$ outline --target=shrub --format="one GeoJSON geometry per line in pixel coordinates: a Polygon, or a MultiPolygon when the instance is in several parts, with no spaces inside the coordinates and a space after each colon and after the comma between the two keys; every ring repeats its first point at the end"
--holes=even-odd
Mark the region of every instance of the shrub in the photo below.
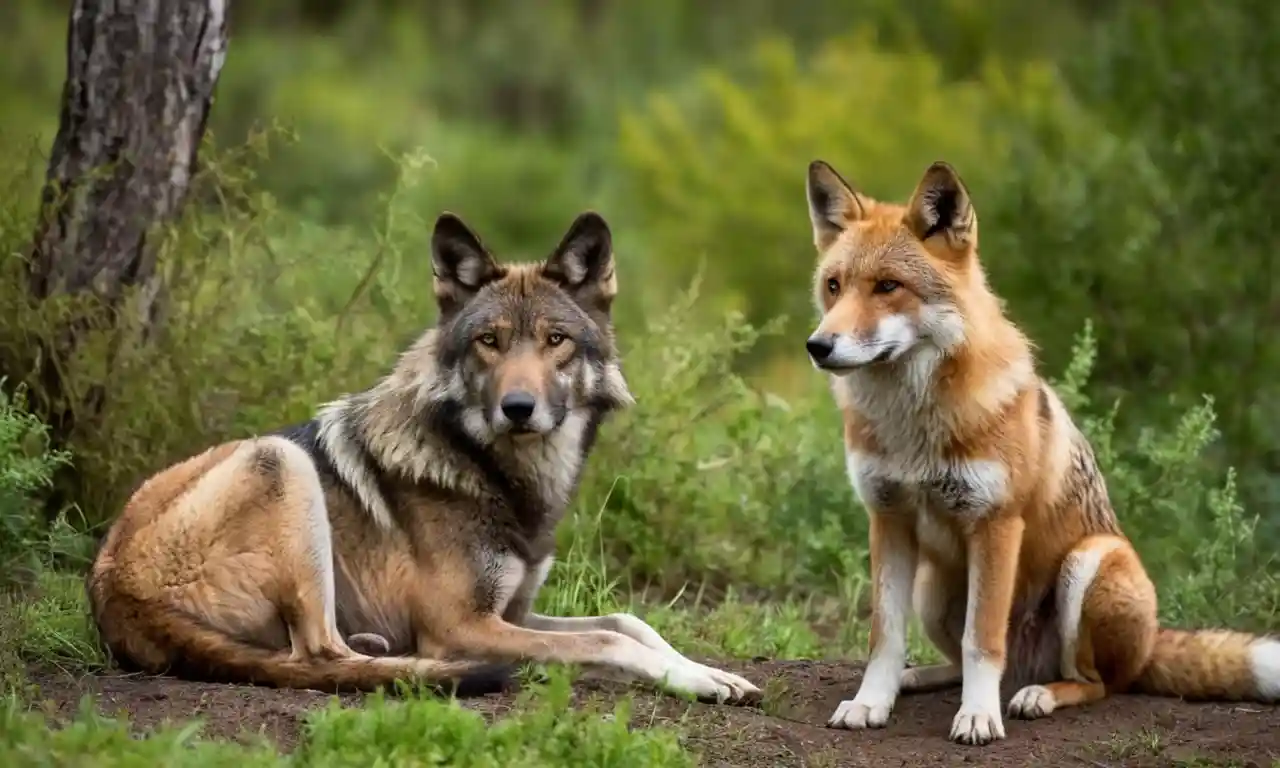
{"type": "Polygon", "coordinates": [[[805,166],[812,158],[826,158],[867,194],[889,200],[904,199],[929,163],[943,157],[958,164],[967,179],[979,180],[1003,159],[1003,137],[982,128],[989,101],[979,83],[945,83],[938,65],[922,51],[888,52],[875,46],[871,29],[827,41],[811,59],[801,60],[785,40],[771,40],[756,46],[748,74],[735,78],[720,70],[705,70],[685,88],[653,95],[642,109],[624,112],[619,155],[626,178],[623,207],[646,237],[661,270],[653,278],[681,285],[691,277],[700,259],[706,258],[705,283],[715,289],[703,299],[716,310],[737,309],[758,326],[782,314],[788,316],[789,339],[802,332],[812,312],[809,281],[814,259],[804,193],[805,166]]]}
{"type": "Polygon", "coordinates": [[[1137,432],[1167,406],[1188,409],[1205,393],[1213,395],[1223,436],[1204,456],[1218,468],[1237,465],[1240,497],[1267,515],[1257,533],[1270,542],[1280,533],[1280,517],[1270,513],[1280,495],[1275,458],[1280,447],[1280,347],[1269,341],[1276,331],[1276,266],[1270,220],[1278,192],[1264,176],[1277,147],[1275,91],[1280,76],[1262,54],[1276,42],[1278,7],[1253,0],[1235,0],[1210,6],[1187,1],[1117,6],[1115,18],[1091,31],[1091,38],[1066,59],[1060,77],[1075,103],[1035,104],[1022,87],[1005,91],[997,129],[1011,138],[1012,159],[979,201],[985,251],[992,254],[992,276],[1056,367],[1066,362],[1064,331],[1092,315],[1108,332],[1099,342],[1096,387],[1110,398],[1125,394],[1127,406],[1117,426],[1123,432],[1137,432]],[[1099,130],[1078,131],[1082,114],[1099,130]]]}
{"type": "MultiPolygon", "coordinates": [[[[599,522],[599,535],[610,554],[627,569],[634,583],[651,583],[665,594],[690,581],[718,591],[733,583],[756,589],[791,591],[831,585],[858,569],[865,522],[843,477],[843,452],[838,431],[821,409],[831,407],[820,377],[812,375],[812,396],[790,400],[752,386],[732,369],[740,357],[774,327],[756,329],[732,312],[711,325],[700,319],[698,283],[671,306],[652,315],[648,327],[625,338],[625,368],[638,404],[603,429],[579,497],[579,521],[599,522]]],[[[596,535],[595,531],[571,528],[568,536],[596,535]]]]}
{"type": "Polygon", "coordinates": [[[1115,423],[1119,402],[1105,408],[1086,392],[1099,347],[1091,323],[1086,323],[1071,350],[1071,361],[1055,387],[1093,445],[1121,524],[1136,546],[1159,590],[1162,619],[1179,624],[1232,625],[1266,629],[1280,602],[1280,582],[1274,561],[1255,536],[1258,517],[1247,515],[1237,496],[1235,471],[1228,469],[1224,477],[1205,464],[1205,453],[1217,436],[1215,411],[1210,397],[1183,412],[1173,424],[1147,425],[1132,442],[1117,435],[1115,423]]]}

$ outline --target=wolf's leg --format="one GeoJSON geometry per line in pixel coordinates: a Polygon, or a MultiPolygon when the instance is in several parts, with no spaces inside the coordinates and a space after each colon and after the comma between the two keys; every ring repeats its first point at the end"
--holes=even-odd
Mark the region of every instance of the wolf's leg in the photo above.
{"type": "Polygon", "coordinates": [[[627,613],[618,613],[601,616],[569,617],[553,617],[535,613],[528,615],[523,625],[530,629],[555,632],[578,632],[598,630],[616,632],[631,638],[652,649],[680,655],[674,648],[661,637],[659,633],[638,617],[627,613]]]}
{"type": "Polygon", "coordinates": [[[1000,685],[1005,666],[1008,627],[1017,580],[1017,571],[1025,522],[1020,517],[1004,515],[976,521],[967,538],[968,577],[965,628],[961,644],[963,683],[960,709],[955,716],[950,734],[952,740],[960,743],[982,745],[1005,737],[1000,697],[1000,685]]]}
{"type": "Polygon", "coordinates": [[[319,477],[311,459],[301,447],[283,438],[267,437],[256,440],[253,467],[260,472],[278,471],[282,490],[277,501],[276,518],[282,529],[279,545],[281,549],[278,558],[288,576],[281,585],[281,611],[288,625],[293,658],[343,658],[354,653],[338,632],[336,617],[336,596],[331,528],[319,477]]]}
{"type": "Polygon", "coordinates": [[[902,692],[919,692],[944,689],[960,684],[962,680],[961,655],[961,641],[963,632],[965,596],[961,581],[946,578],[934,564],[922,559],[916,575],[914,594],[915,610],[921,621],[925,634],[946,659],[946,663],[905,669],[902,676],[901,687],[902,692]]]}
{"type": "Polygon", "coordinates": [[[530,629],[553,632],[570,632],[603,631],[615,632],[638,642],[646,647],[665,654],[669,654],[685,663],[700,667],[725,685],[746,690],[754,688],[752,684],[738,675],[690,660],[665,641],[658,632],[640,618],[628,613],[615,613],[602,616],[576,617],[552,617],[539,614],[528,614],[522,625],[530,629]]]}
{"type": "Polygon", "coordinates": [[[1142,671],[1150,657],[1158,629],[1155,589],[1130,544],[1120,537],[1103,535],[1086,538],[1070,552],[1061,566],[1057,588],[1057,609],[1062,646],[1060,669],[1063,680],[1045,685],[1029,685],[1013,695],[1008,708],[1009,716],[1027,719],[1044,717],[1061,708],[1089,703],[1105,698],[1109,689],[1123,690],[1129,687],[1142,671]]]}
{"type": "Polygon", "coordinates": [[[735,701],[758,695],[760,690],[744,680],[732,681],[720,679],[709,670],[678,655],[653,649],[621,633],[603,630],[557,632],[520,627],[494,616],[474,617],[451,629],[447,636],[454,651],[472,658],[511,663],[527,660],[546,663],[575,664],[606,667],[626,673],[667,689],[718,701],[735,701]]]}
{"type": "Polygon", "coordinates": [[[911,609],[911,598],[918,553],[913,527],[914,516],[892,515],[873,512],[870,516],[870,544],[872,587],[872,612],[869,662],[865,670],[862,683],[855,697],[841,703],[828,721],[828,726],[851,729],[885,727],[896,700],[906,663],[907,625],[911,609]]]}

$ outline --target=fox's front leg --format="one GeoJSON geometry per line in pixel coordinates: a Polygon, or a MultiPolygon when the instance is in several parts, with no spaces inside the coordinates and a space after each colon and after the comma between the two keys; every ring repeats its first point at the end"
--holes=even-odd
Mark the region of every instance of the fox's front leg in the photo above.
{"type": "Polygon", "coordinates": [[[906,665],[907,629],[918,553],[913,516],[873,513],[870,517],[870,567],[872,582],[872,609],[869,659],[860,688],[853,699],[842,702],[827,723],[832,727],[852,729],[885,727],[898,694],[902,675],[906,665]]]}
{"type": "Polygon", "coordinates": [[[1019,557],[1024,523],[1020,517],[1009,516],[984,519],[976,522],[967,536],[968,588],[965,627],[961,645],[963,683],[961,707],[954,719],[950,734],[951,740],[965,744],[982,745],[1005,737],[1000,698],[1000,685],[1005,666],[1008,626],[1016,585],[1019,557]]]}

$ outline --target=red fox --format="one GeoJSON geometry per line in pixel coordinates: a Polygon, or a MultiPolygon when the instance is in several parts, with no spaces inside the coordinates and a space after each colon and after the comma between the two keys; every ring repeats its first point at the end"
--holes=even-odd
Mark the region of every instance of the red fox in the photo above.
{"type": "Polygon", "coordinates": [[[1273,702],[1280,698],[1280,640],[1221,630],[1179,631],[1158,626],[1156,591],[1130,542],[1120,528],[1091,447],[1052,388],[1037,374],[1030,342],[1004,314],[979,262],[977,218],[968,190],[954,169],[943,161],[930,165],[906,205],[878,202],[854,190],[831,166],[816,160],[809,167],[807,195],[818,261],[813,289],[821,321],[805,344],[814,366],[827,373],[843,419],[848,475],[870,518],[872,617],[869,663],[856,697],[839,704],[828,725],[852,729],[885,726],[899,692],[962,685],[961,705],[949,732],[953,741],[979,745],[1006,737],[1000,700],[1011,691],[1007,715],[1031,720],[1128,690],[1182,697],[1273,702]],[[948,660],[944,664],[906,669],[906,632],[912,603],[929,638],[948,660]]]}

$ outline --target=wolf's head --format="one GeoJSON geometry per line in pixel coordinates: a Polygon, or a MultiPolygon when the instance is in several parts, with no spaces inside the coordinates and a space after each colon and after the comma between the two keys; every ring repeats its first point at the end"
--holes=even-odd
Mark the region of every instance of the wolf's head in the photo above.
{"type": "Polygon", "coordinates": [[[444,394],[460,408],[461,426],[482,445],[502,436],[546,435],[558,429],[570,414],[587,408],[598,414],[626,406],[633,401],[619,367],[611,315],[617,285],[610,229],[601,215],[589,212],[579,215],[547,260],[534,264],[500,264],[471,229],[458,216],[445,212],[436,222],[431,244],[435,294],[439,309],[435,348],[435,368],[445,381],[444,394]]]}
{"type": "Polygon", "coordinates": [[[976,261],[977,221],[966,187],[952,167],[940,161],[929,167],[905,206],[875,201],[855,191],[829,164],[816,160],[809,166],[807,194],[815,244],[821,258],[815,274],[815,303],[823,318],[805,345],[815,366],[836,375],[846,375],[864,366],[893,364],[926,347],[947,355],[964,342],[966,330],[962,308],[964,295],[985,283],[976,261]]]}

